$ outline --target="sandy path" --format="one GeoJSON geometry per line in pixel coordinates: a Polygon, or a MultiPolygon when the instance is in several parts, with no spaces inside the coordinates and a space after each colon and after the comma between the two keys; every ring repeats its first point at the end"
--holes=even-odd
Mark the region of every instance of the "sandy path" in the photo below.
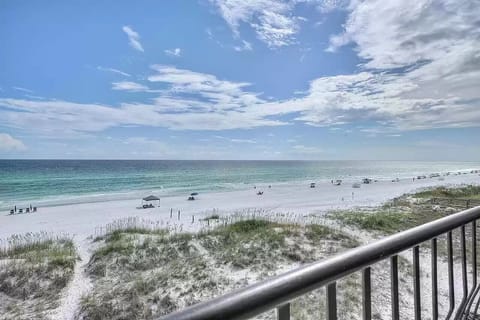
{"type": "Polygon", "coordinates": [[[78,239],[77,236],[74,240],[80,260],[76,264],[74,270],[74,274],[72,279],[63,293],[61,298],[60,305],[51,317],[52,320],[69,320],[74,319],[79,307],[81,297],[89,292],[92,288],[92,284],[90,278],[85,273],[85,268],[90,258],[90,253],[88,249],[89,244],[87,239],[78,239]]]}

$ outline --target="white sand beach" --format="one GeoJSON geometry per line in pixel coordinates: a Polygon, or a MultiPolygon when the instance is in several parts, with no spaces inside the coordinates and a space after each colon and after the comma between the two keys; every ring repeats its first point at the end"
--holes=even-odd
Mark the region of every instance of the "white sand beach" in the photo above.
{"type": "MultiPolygon", "coordinates": [[[[34,213],[11,215],[3,211],[0,216],[0,239],[5,239],[14,234],[44,231],[50,233],[65,233],[73,237],[81,262],[76,265],[72,280],[62,294],[60,306],[49,315],[52,320],[74,319],[82,296],[90,291],[92,287],[91,279],[84,272],[92,251],[91,237],[96,235],[98,230],[117,220],[132,217],[159,222],[164,225],[175,226],[184,231],[197,231],[205,224],[199,223],[200,219],[214,213],[224,216],[248,210],[258,210],[269,213],[292,213],[303,215],[325,213],[332,210],[376,206],[395,197],[427,187],[440,186],[458,186],[464,184],[480,184],[480,176],[477,172],[464,174],[422,179],[403,179],[397,182],[387,181],[379,181],[368,184],[361,184],[361,188],[352,188],[353,181],[344,181],[339,187],[328,182],[316,182],[316,188],[310,188],[310,183],[300,183],[261,185],[252,186],[248,190],[214,193],[203,193],[198,195],[194,201],[187,201],[188,195],[180,196],[163,197],[158,208],[140,209],[141,199],[89,203],[47,207],[41,207],[34,213]],[[263,195],[257,195],[258,191],[263,191],[263,195]],[[195,223],[192,223],[192,216],[195,216],[195,223]],[[180,210],[180,219],[177,218],[180,210]]],[[[448,289],[441,286],[439,291],[443,292],[448,289]]],[[[366,240],[362,242],[368,242],[373,239],[366,240]]]]}
{"type": "Polygon", "coordinates": [[[360,206],[375,206],[393,198],[422,188],[443,185],[480,184],[480,177],[478,173],[467,174],[445,176],[443,181],[436,178],[428,178],[420,180],[403,179],[398,182],[380,181],[369,184],[362,184],[360,188],[352,188],[353,181],[345,181],[339,186],[334,186],[330,182],[316,183],[316,188],[309,188],[309,183],[299,184],[273,184],[270,188],[266,185],[251,186],[251,189],[245,190],[215,193],[203,193],[196,196],[196,201],[187,201],[188,195],[182,196],[162,197],[159,207],[148,209],[137,209],[141,203],[141,199],[100,202],[48,207],[40,207],[36,213],[9,215],[7,211],[0,214],[0,239],[4,239],[14,234],[43,231],[58,233],[66,233],[73,236],[77,243],[94,234],[96,228],[101,227],[118,219],[129,217],[174,223],[181,226],[184,231],[197,229],[199,224],[191,224],[193,214],[197,220],[211,213],[215,208],[222,216],[239,211],[249,209],[261,209],[273,212],[294,212],[300,214],[319,213],[337,209],[344,209],[360,206]],[[176,220],[178,209],[181,213],[180,220],[176,220]],[[170,212],[172,208],[174,219],[170,219],[170,212]],[[257,195],[257,191],[263,191],[263,195],[257,195]]]}

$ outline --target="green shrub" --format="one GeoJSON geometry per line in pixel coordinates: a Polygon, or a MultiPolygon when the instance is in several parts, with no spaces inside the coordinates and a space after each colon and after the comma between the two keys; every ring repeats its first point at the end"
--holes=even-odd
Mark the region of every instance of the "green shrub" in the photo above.
{"type": "Polygon", "coordinates": [[[480,186],[468,185],[469,186],[457,187],[453,188],[443,187],[438,187],[418,192],[413,195],[414,197],[427,198],[431,198],[435,197],[442,198],[472,198],[470,197],[476,198],[480,196],[480,186]]]}

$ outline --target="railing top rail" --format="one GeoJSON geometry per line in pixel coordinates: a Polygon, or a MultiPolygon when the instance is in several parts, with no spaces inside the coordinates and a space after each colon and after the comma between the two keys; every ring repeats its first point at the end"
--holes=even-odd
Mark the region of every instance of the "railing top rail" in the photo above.
{"type": "Polygon", "coordinates": [[[450,231],[470,222],[480,218],[480,207],[476,207],[400,232],[382,239],[344,252],[324,260],[303,266],[272,278],[246,287],[202,303],[183,309],[160,318],[160,320],[196,320],[219,319],[246,319],[264,312],[289,301],[315,289],[337,280],[345,276],[412,247],[450,231]]]}

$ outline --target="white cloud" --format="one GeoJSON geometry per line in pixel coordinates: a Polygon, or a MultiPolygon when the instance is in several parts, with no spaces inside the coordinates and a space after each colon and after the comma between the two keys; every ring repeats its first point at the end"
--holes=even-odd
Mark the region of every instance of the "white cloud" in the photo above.
{"type": "Polygon", "coordinates": [[[341,8],[345,8],[348,4],[349,1],[347,0],[323,0],[322,2],[321,0],[318,6],[318,7],[322,13],[327,13],[334,10],[341,8]]]}
{"type": "Polygon", "coordinates": [[[440,59],[446,54],[453,52],[460,53],[464,50],[478,43],[480,32],[478,25],[480,21],[480,7],[474,2],[467,0],[447,0],[391,1],[373,0],[371,1],[351,1],[349,8],[349,14],[343,34],[332,37],[330,45],[332,50],[351,42],[357,45],[359,57],[367,60],[366,67],[383,69],[408,66],[423,61],[434,61],[440,59]]]}
{"type": "Polygon", "coordinates": [[[298,18],[290,14],[294,7],[294,3],[289,1],[263,0],[211,0],[217,7],[220,14],[230,27],[236,36],[239,36],[239,28],[241,23],[245,23],[255,30],[258,38],[263,41],[270,47],[274,48],[291,44],[294,41],[294,37],[298,30],[298,18]]]}
{"type": "MultiPolygon", "coordinates": [[[[57,100],[38,100],[6,99],[0,98],[0,106],[6,107],[0,119],[0,125],[17,128],[42,134],[46,136],[71,135],[102,131],[109,128],[121,126],[142,126],[163,127],[179,130],[218,130],[282,125],[280,121],[269,119],[243,111],[251,101],[260,101],[253,93],[244,93],[241,89],[245,84],[218,80],[213,76],[174,68],[157,74],[158,80],[170,84],[171,90],[162,93],[150,103],[125,103],[115,107],[98,104],[86,104],[57,100]],[[192,77],[192,83],[187,82],[188,77],[192,77]]],[[[129,85],[121,85],[122,88],[136,88],[129,85]]]]}
{"type": "Polygon", "coordinates": [[[123,81],[121,82],[116,82],[112,83],[112,89],[115,90],[119,90],[136,92],[145,91],[149,91],[149,89],[147,86],[134,82],[127,81],[123,81]]]}
{"type": "Polygon", "coordinates": [[[299,4],[305,4],[319,9],[318,11],[323,13],[346,6],[347,0],[209,0],[217,8],[218,12],[230,27],[236,37],[240,37],[240,28],[242,24],[249,26],[255,33],[258,39],[264,42],[271,48],[276,48],[289,45],[296,42],[296,35],[300,30],[302,22],[306,22],[309,20],[297,14],[296,10],[299,4]]]}
{"type": "Polygon", "coordinates": [[[244,143],[254,144],[258,143],[254,140],[250,139],[236,139],[234,138],[229,140],[232,142],[237,143],[244,143]]]}
{"type": "Polygon", "coordinates": [[[480,110],[475,103],[468,103],[460,96],[433,97],[427,93],[423,96],[411,96],[418,86],[411,78],[411,73],[401,74],[363,72],[358,74],[320,78],[312,81],[308,94],[301,98],[293,99],[277,103],[273,108],[282,113],[297,112],[301,114],[295,119],[316,126],[331,126],[360,121],[375,121],[379,127],[396,128],[400,130],[411,130],[437,128],[474,127],[480,123],[480,110]]]}
{"type": "Polygon", "coordinates": [[[320,154],[324,152],[323,150],[317,147],[308,146],[302,145],[296,145],[292,147],[295,153],[306,155],[315,155],[320,154]]]}
{"type": "Polygon", "coordinates": [[[176,57],[180,57],[182,54],[182,50],[179,48],[173,48],[175,49],[170,49],[164,50],[165,54],[169,56],[176,57]]]}
{"type": "Polygon", "coordinates": [[[256,144],[257,142],[257,141],[252,139],[248,139],[230,138],[222,136],[216,135],[215,138],[219,139],[226,140],[233,143],[239,143],[256,144]]]}
{"type": "Polygon", "coordinates": [[[234,50],[239,52],[244,51],[252,51],[253,49],[253,48],[250,42],[243,40],[242,41],[242,45],[238,46],[234,46],[234,50]]]}
{"type": "Polygon", "coordinates": [[[192,101],[192,95],[196,97],[197,103],[192,107],[198,111],[209,112],[231,110],[238,110],[246,106],[263,102],[263,100],[259,99],[256,94],[244,91],[244,88],[249,86],[249,83],[241,82],[234,82],[218,79],[213,75],[191,71],[184,69],[178,69],[172,66],[158,65],[151,66],[157,72],[147,78],[152,82],[159,82],[170,85],[169,91],[171,95],[181,96],[182,95],[189,96],[182,99],[187,99],[189,105],[192,101]]]}
{"type": "Polygon", "coordinates": [[[153,92],[159,94],[147,103],[124,103],[117,107],[94,104],[82,104],[56,100],[41,100],[0,99],[0,106],[8,107],[2,113],[0,125],[28,130],[34,130],[53,135],[60,131],[67,131],[80,133],[101,131],[111,127],[132,125],[155,126],[181,130],[218,130],[283,125],[295,122],[301,122],[315,126],[332,126],[361,121],[376,122],[376,133],[390,133],[394,131],[439,128],[475,127],[480,123],[480,109],[473,103],[466,101],[460,94],[451,96],[437,97],[425,90],[423,97],[416,93],[419,68],[405,73],[382,73],[367,71],[356,74],[317,78],[310,83],[310,88],[299,97],[281,101],[265,101],[255,93],[247,91],[250,83],[222,80],[212,75],[164,65],[153,65],[154,72],[148,78],[152,86],[161,85],[164,89],[156,90],[135,82],[119,82],[113,84],[115,89],[120,90],[153,92]],[[293,120],[285,120],[285,115],[296,115],[293,120]],[[281,115],[283,120],[277,120],[281,115]]]}
{"type": "MultiPolygon", "coordinates": [[[[338,102],[331,101],[331,105],[344,110],[349,106],[353,109],[364,109],[367,115],[382,119],[401,129],[411,129],[478,126],[480,118],[477,105],[480,101],[480,92],[477,87],[480,80],[480,48],[478,44],[480,40],[480,7],[468,0],[410,1],[350,1],[349,13],[344,32],[331,38],[329,50],[334,51],[345,44],[354,43],[359,56],[365,60],[363,67],[366,72],[351,76],[347,91],[340,86],[330,91],[328,95],[338,97],[338,102]],[[367,78],[359,79],[361,74],[367,78]]],[[[324,79],[334,85],[339,78],[324,79]]],[[[320,112],[325,116],[325,110],[320,112]]],[[[322,121],[321,115],[317,120],[322,121]]]]}
{"type": "MultiPolygon", "coordinates": [[[[480,82],[480,28],[480,9],[467,1],[440,0],[436,2],[386,2],[373,0],[368,2],[354,1],[350,3],[345,31],[330,41],[332,51],[347,43],[353,43],[360,57],[365,60],[359,73],[316,78],[312,81],[308,89],[289,99],[279,101],[265,99],[250,90],[251,83],[219,79],[215,75],[163,65],[152,65],[153,73],[148,76],[149,86],[131,82],[117,82],[113,84],[115,90],[156,92],[157,96],[147,102],[125,103],[115,107],[96,104],[83,104],[54,100],[46,101],[11,99],[0,99],[0,105],[7,107],[1,112],[0,125],[51,133],[66,129],[75,132],[94,132],[117,126],[134,125],[158,126],[181,130],[216,130],[284,125],[299,122],[315,126],[334,126],[355,122],[374,123],[373,128],[363,128],[367,134],[394,134],[407,130],[441,128],[478,127],[480,123],[480,92],[477,87],[480,82]],[[163,90],[155,90],[160,85],[163,90]]],[[[218,4],[224,18],[238,34],[240,23],[247,23],[253,27],[276,21],[299,20],[291,13],[294,3],[263,1],[219,1],[218,4]]],[[[276,38],[280,41],[291,41],[293,35],[276,38]]]]}
{"type": "Polygon", "coordinates": [[[26,147],[22,141],[13,137],[10,135],[6,133],[0,133],[0,151],[6,151],[4,152],[15,151],[22,151],[26,149],[26,147]]]}
{"type": "Polygon", "coordinates": [[[164,142],[157,140],[147,138],[143,137],[131,137],[124,140],[123,143],[127,145],[135,146],[142,150],[148,149],[150,151],[161,152],[165,152],[169,151],[167,146],[164,142]]]}
{"type": "Polygon", "coordinates": [[[18,91],[21,91],[27,93],[34,93],[33,91],[22,87],[11,87],[14,89],[18,91]]]}
{"type": "Polygon", "coordinates": [[[135,49],[139,51],[144,52],[144,50],[139,40],[140,40],[140,35],[136,32],[129,26],[123,26],[122,29],[127,35],[128,37],[130,46],[135,49]]]}
{"type": "Polygon", "coordinates": [[[104,67],[101,66],[97,66],[97,70],[111,72],[122,75],[128,77],[132,76],[131,75],[127,73],[117,69],[104,67]]]}

